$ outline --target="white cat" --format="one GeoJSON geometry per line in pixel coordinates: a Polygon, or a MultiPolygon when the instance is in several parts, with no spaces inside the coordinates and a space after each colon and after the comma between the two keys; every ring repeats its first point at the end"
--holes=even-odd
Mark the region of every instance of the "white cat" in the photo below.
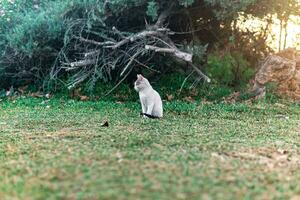
{"type": "Polygon", "coordinates": [[[159,118],[163,117],[163,106],[161,98],[157,91],[154,90],[147,79],[142,76],[143,75],[137,74],[137,79],[134,84],[134,88],[139,94],[139,96],[142,108],[142,113],[143,117],[155,118],[159,118]]]}

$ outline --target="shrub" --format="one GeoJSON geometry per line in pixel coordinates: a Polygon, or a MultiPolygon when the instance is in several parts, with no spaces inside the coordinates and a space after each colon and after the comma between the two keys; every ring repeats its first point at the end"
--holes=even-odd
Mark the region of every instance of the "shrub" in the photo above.
{"type": "Polygon", "coordinates": [[[254,74],[254,69],[250,67],[248,62],[243,57],[240,53],[225,53],[224,55],[212,54],[209,55],[206,67],[206,69],[208,73],[215,82],[219,84],[223,84],[229,86],[238,86],[246,84],[249,80],[254,74]]]}

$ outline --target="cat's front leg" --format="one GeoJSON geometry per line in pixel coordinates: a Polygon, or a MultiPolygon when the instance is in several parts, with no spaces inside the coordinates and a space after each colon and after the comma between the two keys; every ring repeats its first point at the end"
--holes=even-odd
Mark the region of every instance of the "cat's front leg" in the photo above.
{"type": "Polygon", "coordinates": [[[151,116],[153,111],[154,105],[154,103],[152,103],[148,105],[147,108],[146,114],[150,115],[151,116]]]}
{"type": "Polygon", "coordinates": [[[146,106],[142,103],[141,102],[142,110],[141,116],[144,118],[146,118],[144,114],[145,112],[146,114],[146,106]]]}
{"type": "Polygon", "coordinates": [[[142,113],[146,113],[147,111],[146,106],[142,103],[141,102],[142,106],[142,113]]]}

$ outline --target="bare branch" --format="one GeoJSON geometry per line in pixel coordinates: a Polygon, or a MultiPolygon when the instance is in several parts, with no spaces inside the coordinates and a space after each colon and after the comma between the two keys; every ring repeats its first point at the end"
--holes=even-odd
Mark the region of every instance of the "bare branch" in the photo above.
{"type": "Polygon", "coordinates": [[[181,93],[183,89],[183,88],[187,81],[190,77],[191,76],[193,75],[194,71],[194,69],[184,80],[181,86],[179,93],[181,93]]]}
{"type": "Polygon", "coordinates": [[[96,50],[94,51],[88,52],[84,54],[84,56],[85,58],[95,56],[100,53],[100,50],[96,50]]]}
{"type": "Polygon", "coordinates": [[[171,48],[173,49],[169,48],[162,48],[154,46],[148,45],[147,46],[146,44],[145,49],[150,50],[152,50],[156,52],[163,53],[169,53],[178,58],[181,60],[183,60],[187,62],[192,62],[192,59],[193,55],[188,53],[183,52],[177,49],[171,48]]]}
{"type": "Polygon", "coordinates": [[[64,63],[64,65],[68,65],[72,67],[70,68],[73,68],[85,66],[89,65],[94,64],[97,62],[97,59],[92,59],[88,60],[84,60],[68,63],[64,63]]]}
{"type": "Polygon", "coordinates": [[[200,77],[205,78],[203,79],[209,83],[211,82],[211,79],[205,75],[202,71],[191,62],[187,63],[191,66],[200,77]]]}
{"type": "Polygon", "coordinates": [[[120,76],[124,76],[123,75],[126,71],[128,68],[128,66],[129,68],[136,57],[137,59],[138,55],[142,52],[136,52],[132,57],[131,55],[129,61],[122,71],[120,75],[120,76]]]}
{"type": "Polygon", "coordinates": [[[115,42],[109,41],[103,42],[99,42],[92,40],[90,40],[85,38],[79,37],[75,37],[78,39],[83,42],[93,44],[98,46],[111,45],[115,44],[115,42]]]}
{"type": "Polygon", "coordinates": [[[108,92],[103,96],[108,96],[110,94],[124,81],[128,76],[132,70],[134,68],[131,68],[128,72],[115,86],[108,92]]]}
{"type": "Polygon", "coordinates": [[[205,81],[210,82],[211,82],[210,78],[206,76],[203,72],[192,63],[192,54],[186,53],[181,51],[177,49],[165,48],[156,47],[156,46],[147,45],[146,44],[145,49],[152,50],[156,52],[163,53],[169,53],[173,55],[173,57],[174,57],[180,60],[187,62],[200,77],[204,78],[205,81]]]}
{"type": "Polygon", "coordinates": [[[107,46],[104,48],[109,48],[116,49],[130,42],[133,42],[139,39],[143,39],[143,38],[151,36],[159,36],[160,33],[157,31],[143,31],[141,32],[129,37],[127,37],[119,42],[112,46],[107,46]]]}
{"type": "MultiPolygon", "coordinates": [[[[157,73],[162,73],[160,71],[153,69],[150,67],[142,63],[138,60],[134,58],[133,60],[138,64],[144,67],[149,70],[157,73]]],[[[123,53],[129,56],[130,56],[126,51],[122,51],[123,53]]]]}
{"type": "Polygon", "coordinates": [[[114,32],[123,38],[126,38],[126,36],[124,36],[124,34],[120,31],[114,26],[113,25],[112,29],[114,32]]]}
{"type": "Polygon", "coordinates": [[[166,48],[162,48],[150,45],[146,45],[145,48],[147,50],[152,50],[156,52],[169,53],[173,53],[176,51],[174,49],[166,48]]]}

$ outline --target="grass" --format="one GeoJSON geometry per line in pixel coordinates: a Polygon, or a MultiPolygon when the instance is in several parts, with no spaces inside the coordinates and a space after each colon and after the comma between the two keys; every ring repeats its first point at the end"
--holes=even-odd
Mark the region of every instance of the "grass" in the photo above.
{"type": "Polygon", "coordinates": [[[299,180],[300,176],[300,105],[284,102],[273,104],[266,102],[228,104],[224,103],[191,103],[180,101],[165,102],[165,117],[161,120],[146,120],[139,118],[139,102],[123,103],[110,101],[84,102],[55,98],[48,100],[28,98],[21,98],[13,101],[3,101],[0,105],[0,193],[1,199],[280,199],[299,198],[300,192],[299,180]],[[109,127],[100,127],[104,121],[109,121],[109,127]]]}

